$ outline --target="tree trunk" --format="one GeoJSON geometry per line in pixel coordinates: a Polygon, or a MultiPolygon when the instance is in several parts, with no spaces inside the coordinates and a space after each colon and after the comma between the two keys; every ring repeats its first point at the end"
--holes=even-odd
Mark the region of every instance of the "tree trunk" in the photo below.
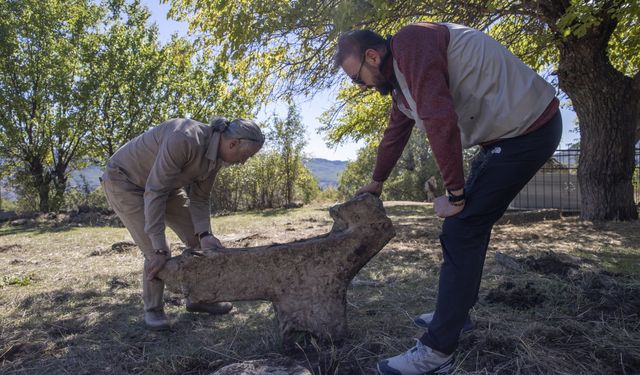
{"type": "Polygon", "coordinates": [[[67,177],[65,172],[60,172],[56,171],[56,175],[54,177],[54,198],[52,203],[51,201],[50,209],[55,211],[61,208],[64,202],[64,196],[66,188],[67,181],[67,177]]]}
{"type": "Polygon", "coordinates": [[[38,188],[39,200],[39,211],[45,213],[50,211],[49,201],[50,183],[49,178],[44,177],[39,175],[36,179],[36,184],[38,188]]]}
{"type": "Polygon", "coordinates": [[[37,188],[39,199],[39,204],[38,208],[40,212],[46,213],[50,211],[49,201],[49,197],[51,177],[49,173],[45,171],[44,167],[39,160],[32,160],[29,164],[29,171],[33,180],[33,187],[37,188]]]}
{"type": "Polygon", "coordinates": [[[612,66],[607,55],[607,45],[616,22],[605,20],[582,38],[569,37],[559,46],[560,56],[558,72],[559,84],[571,99],[580,123],[580,138],[581,150],[578,171],[578,179],[582,195],[581,208],[581,217],[588,220],[634,220],[639,217],[634,200],[632,178],[635,164],[634,157],[636,122],[639,115],[640,92],[634,87],[632,79],[623,75],[612,66]]]}

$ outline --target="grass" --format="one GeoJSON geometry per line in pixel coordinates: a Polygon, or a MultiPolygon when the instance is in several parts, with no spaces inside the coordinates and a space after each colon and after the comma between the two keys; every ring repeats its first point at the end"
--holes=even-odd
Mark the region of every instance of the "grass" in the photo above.
{"type": "Polygon", "coordinates": [[[0,280],[0,288],[1,288],[8,285],[27,286],[31,284],[31,277],[28,275],[17,276],[13,276],[5,275],[0,280]]]}
{"type": "MultiPolygon", "coordinates": [[[[143,328],[140,294],[142,258],[135,248],[122,252],[99,251],[130,237],[124,228],[50,225],[42,222],[30,227],[0,226],[0,374],[209,374],[224,365],[241,361],[289,356],[315,374],[373,374],[376,361],[406,350],[422,332],[411,323],[414,316],[434,308],[441,257],[438,239],[441,221],[434,217],[430,204],[403,202],[384,202],[398,234],[358,275],[357,279],[374,282],[352,285],[347,296],[350,337],[339,345],[328,347],[309,345],[284,354],[271,303],[261,301],[238,302],[230,315],[214,317],[186,313],[180,295],[165,294],[167,312],[174,322],[171,332],[151,332],[143,328]]],[[[640,374],[640,225],[636,223],[590,224],[571,218],[495,227],[485,268],[479,300],[472,313],[478,328],[461,337],[455,374],[640,374]],[[524,272],[506,269],[494,261],[495,251],[506,253],[530,265],[564,255],[580,266],[564,276],[526,267],[524,272]]],[[[255,246],[307,238],[328,232],[333,222],[325,205],[293,209],[243,213],[213,218],[214,232],[233,246],[255,246]]]]}

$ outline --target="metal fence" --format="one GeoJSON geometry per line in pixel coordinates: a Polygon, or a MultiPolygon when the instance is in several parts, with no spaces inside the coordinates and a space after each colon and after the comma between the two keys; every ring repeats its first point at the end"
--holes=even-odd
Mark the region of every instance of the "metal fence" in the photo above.
{"type": "MultiPolygon", "coordinates": [[[[522,190],[511,203],[510,208],[517,209],[532,209],[553,208],[568,212],[579,212],[581,203],[580,191],[577,178],[577,172],[580,150],[557,150],[554,155],[541,169],[522,190]]],[[[634,198],[636,203],[640,202],[640,148],[636,148],[635,153],[635,167],[633,179],[634,189],[634,198]]]]}

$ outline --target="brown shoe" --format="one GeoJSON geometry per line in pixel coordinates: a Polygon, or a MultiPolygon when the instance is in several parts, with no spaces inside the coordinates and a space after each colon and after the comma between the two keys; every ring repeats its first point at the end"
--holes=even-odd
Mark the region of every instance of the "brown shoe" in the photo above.
{"type": "Polygon", "coordinates": [[[195,303],[187,302],[186,306],[186,310],[189,312],[215,314],[213,315],[227,314],[234,306],[229,302],[207,303],[195,303]]]}
{"type": "Polygon", "coordinates": [[[170,328],[170,324],[168,319],[163,311],[146,311],[144,314],[144,321],[147,328],[151,330],[166,330],[170,328]]]}

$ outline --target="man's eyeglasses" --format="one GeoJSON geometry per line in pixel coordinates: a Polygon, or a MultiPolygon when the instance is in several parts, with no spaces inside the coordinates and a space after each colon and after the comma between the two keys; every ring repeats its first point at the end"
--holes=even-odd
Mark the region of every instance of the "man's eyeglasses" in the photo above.
{"type": "Polygon", "coordinates": [[[365,59],[366,55],[363,54],[359,68],[355,77],[351,77],[352,83],[358,85],[366,85],[366,83],[362,80],[360,76],[361,70],[365,61],[365,59]]]}

